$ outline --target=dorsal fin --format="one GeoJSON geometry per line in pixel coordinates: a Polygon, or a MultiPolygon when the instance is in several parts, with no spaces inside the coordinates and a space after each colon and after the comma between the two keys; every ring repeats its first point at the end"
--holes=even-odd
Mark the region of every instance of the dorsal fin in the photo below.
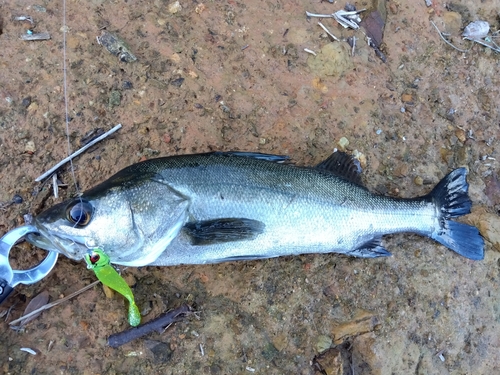
{"type": "Polygon", "coordinates": [[[222,156],[231,157],[237,156],[235,157],[245,157],[274,162],[279,163],[283,163],[289,160],[289,156],[268,154],[255,152],[230,151],[225,152],[221,151],[216,151],[207,154],[222,156]]]}
{"type": "Polygon", "coordinates": [[[329,157],[314,167],[320,170],[327,171],[335,175],[353,183],[363,186],[361,179],[361,172],[362,170],[359,161],[348,154],[344,152],[338,151],[334,153],[329,157]]]}

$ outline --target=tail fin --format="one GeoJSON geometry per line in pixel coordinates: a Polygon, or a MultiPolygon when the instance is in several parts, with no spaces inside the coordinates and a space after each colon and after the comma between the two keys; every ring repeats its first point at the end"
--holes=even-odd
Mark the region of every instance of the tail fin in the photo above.
{"type": "Polygon", "coordinates": [[[465,168],[459,168],[450,173],[442,179],[429,195],[437,206],[440,214],[439,221],[440,227],[435,230],[431,235],[433,239],[461,255],[470,259],[477,260],[482,260],[484,257],[484,241],[476,227],[450,220],[450,218],[457,217],[470,213],[472,203],[468,195],[468,184],[465,177],[467,173],[465,168]]]}

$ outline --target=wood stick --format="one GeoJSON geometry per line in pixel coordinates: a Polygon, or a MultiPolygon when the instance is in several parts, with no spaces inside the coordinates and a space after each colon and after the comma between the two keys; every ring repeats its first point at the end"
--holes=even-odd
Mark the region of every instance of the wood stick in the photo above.
{"type": "Polygon", "coordinates": [[[110,335],[107,342],[110,347],[116,348],[125,344],[133,340],[141,337],[153,331],[159,331],[169,325],[183,319],[177,319],[177,316],[188,313],[192,310],[188,305],[183,305],[178,308],[165,313],[154,319],[146,323],[134,328],[132,328],[122,332],[110,335]]]}
{"type": "Polygon", "coordinates": [[[63,165],[82,153],[92,146],[113,133],[120,129],[122,126],[120,123],[113,128],[92,141],[60,162],[53,167],[49,170],[34,180],[38,182],[44,179],[49,176],[63,165]]]}
{"type": "Polygon", "coordinates": [[[93,287],[99,283],[101,282],[98,280],[94,282],[71,294],[63,298],[51,303],[49,303],[43,306],[36,310],[35,310],[28,314],[10,322],[9,325],[13,325],[22,321],[29,317],[39,313],[40,312],[49,309],[78,295],[93,287]]]}

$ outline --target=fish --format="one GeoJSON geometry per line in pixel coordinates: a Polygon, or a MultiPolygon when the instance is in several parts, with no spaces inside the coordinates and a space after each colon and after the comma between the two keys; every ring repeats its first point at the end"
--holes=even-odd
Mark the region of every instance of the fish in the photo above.
{"type": "Polygon", "coordinates": [[[405,232],[412,232],[432,239],[467,259],[480,260],[484,258],[484,240],[476,227],[452,219],[471,213],[472,203],[468,195],[467,170],[461,167],[450,172],[427,194],[416,198],[406,199],[374,194],[362,184],[359,163],[346,153],[336,152],[314,167],[295,166],[286,156],[236,151],[171,156],[147,160],[127,167],[80,196],[60,203],[44,211],[34,218],[33,224],[39,232],[28,236],[28,241],[43,249],[57,251],[74,260],[81,260],[93,248],[102,249],[114,264],[128,266],[172,266],[184,264],[205,264],[241,260],[252,260],[310,253],[334,253],[366,258],[391,256],[381,241],[384,235],[405,232]]]}

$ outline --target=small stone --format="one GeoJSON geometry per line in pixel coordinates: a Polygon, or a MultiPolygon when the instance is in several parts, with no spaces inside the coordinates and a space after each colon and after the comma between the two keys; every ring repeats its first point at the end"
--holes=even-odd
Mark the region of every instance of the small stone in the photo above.
{"type": "Polygon", "coordinates": [[[342,351],[337,348],[331,348],[326,351],[320,355],[316,356],[313,360],[315,367],[321,372],[315,372],[327,375],[346,375],[352,371],[344,371],[344,367],[345,368],[349,369],[350,365],[349,361],[347,356],[343,359],[342,351]]]}
{"type": "Polygon", "coordinates": [[[13,196],[12,203],[17,204],[21,204],[23,202],[23,198],[18,194],[16,194],[13,196]]]}
{"type": "Polygon", "coordinates": [[[389,4],[389,8],[392,14],[394,14],[394,15],[398,13],[398,7],[396,3],[391,1],[389,4]]]}
{"type": "Polygon", "coordinates": [[[180,87],[183,83],[185,79],[181,77],[180,78],[172,79],[174,80],[170,81],[170,84],[176,87],[180,87]]]}
{"type": "Polygon", "coordinates": [[[206,7],[203,3],[199,3],[195,8],[195,12],[198,14],[201,14],[206,8],[206,7]]]}
{"type": "Polygon", "coordinates": [[[129,81],[123,81],[122,83],[122,87],[124,90],[128,90],[133,88],[133,84],[129,81]]]}
{"type": "Polygon", "coordinates": [[[118,91],[115,90],[111,91],[109,98],[109,106],[111,107],[115,107],[120,105],[121,103],[121,93],[118,91]]]}
{"type": "Polygon", "coordinates": [[[266,138],[260,138],[259,140],[259,144],[263,145],[266,144],[266,138]]]}
{"type": "Polygon", "coordinates": [[[443,22],[445,26],[445,31],[453,35],[458,35],[460,32],[462,25],[462,16],[457,12],[445,12],[442,17],[443,22]]]}
{"type": "Polygon", "coordinates": [[[33,111],[37,109],[38,109],[38,104],[36,102],[33,102],[28,106],[27,110],[29,111],[33,111]]]}
{"type": "Polygon", "coordinates": [[[397,167],[394,171],[394,175],[401,178],[407,176],[408,172],[409,172],[409,168],[408,164],[401,164],[397,166],[397,167]]]}
{"type": "Polygon", "coordinates": [[[319,335],[316,342],[315,346],[316,352],[321,353],[325,352],[328,349],[332,346],[332,342],[333,342],[331,337],[324,335],[319,335]]]}
{"type": "Polygon", "coordinates": [[[171,14],[175,14],[182,10],[182,6],[180,5],[179,1],[175,1],[177,2],[172,3],[168,6],[168,10],[171,14]]]}
{"type": "Polygon", "coordinates": [[[25,146],[25,152],[29,154],[34,154],[35,150],[36,151],[34,142],[32,141],[28,141],[25,146]]]}
{"type": "Polygon", "coordinates": [[[349,144],[349,142],[347,138],[346,137],[342,137],[337,143],[339,147],[342,151],[346,149],[346,148],[349,144]]]}
{"type": "Polygon", "coordinates": [[[367,160],[365,155],[361,152],[357,150],[354,150],[352,156],[359,161],[360,165],[362,169],[365,169],[367,165],[367,160]]]}
{"type": "Polygon", "coordinates": [[[110,288],[107,286],[103,284],[102,286],[103,288],[104,293],[108,299],[113,298],[114,294],[114,291],[110,288]]]}
{"type": "Polygon", "coordinates": [[[31,97],[29,96],[25,98],[24,98],[21,103],[21,105],[25,108],[29,107],[31,103],[31,97]]]}
{"type": "Polygon", "coordinates": [[[466,217],[466,222],[477,227],[481,235],[491,244],[493,249],[500,252],[500,221],[495,213],[491,213],[481,208],[473,210],[473,212],[466,217]]]}
{"type": "Polygon", "coordinates": [[[334,338],[334,344],[338,345],[350,338],[356,336],[370,332],[374,331],[379,324],[377,316],[372,313],[368,311],[362,310],[358,310],[354,315],[352,319],[346,322],[340,324],[333,327],[331,332],[334,338]]]}
{"type": "Polygon", "coordinates": [[[413,100],[413,98],[411,94],[403,94],[401,97],[402,102],[407,103],[412,102],[413,100]]]}
{"type": "Polygon", "coordinates": [[[460,129],[456,129],[455,134],[459,141],[463,143],[466,141],[466,134],[464,130],[460,129]]]}
{"type": "Polygon", "coordinates": [[[423,178],[420,176],[416,176],[414,179],[414,183],[419,186],[422,186],[423,184],[423,178]]]}

